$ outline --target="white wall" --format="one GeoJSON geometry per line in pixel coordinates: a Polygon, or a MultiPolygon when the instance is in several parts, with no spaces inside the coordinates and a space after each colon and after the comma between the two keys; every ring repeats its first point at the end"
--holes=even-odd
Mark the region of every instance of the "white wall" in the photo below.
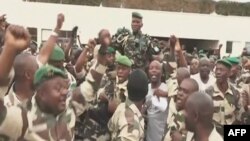
{"type": "MultiPolygon", "coordinates": [[[[131,11],[138,11],[144,16],[143,21],[144,23],[143,32],[153,36],[164,37],[168,37],[172,34],[182,38],[217,40],[226,46],[225,41],[236,41],[241,43],[236,45],[240,47],[233,46],[233,56],[239,54],[238,49],[242,49],[246,41],[250,41],[250,18],[248,17],[226,16],[202,14],[185,13],[167,12],[157,11],[111,8],[81,6],[41,3],[17,2],[14,0],[0,0],[0,13],[6,13],[9,22],[27,26],[28,27],[39,27],[38,36],[38,40],[41,40],[41,29],[53,29],[56,22],[56,17],[59,12],[65,13],[65,22],[62,30],[71,30],[74,25],[79,25],[79,33],[82,39],[81,40],[86,43],[89,38],[96,37],[100,29],[105,28],[109,29],[111,33],[116,33],[117,28],[125,26],[125,27],[130,28],[131,16],[131,11]]],[[[225,53],[225,49],[223,49],[221,54],[225,53]]]]}

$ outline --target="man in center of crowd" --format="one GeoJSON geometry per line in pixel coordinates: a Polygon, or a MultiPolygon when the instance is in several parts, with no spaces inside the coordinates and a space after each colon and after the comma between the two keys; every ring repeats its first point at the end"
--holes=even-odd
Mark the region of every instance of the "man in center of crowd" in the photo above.
{"type": "Polygon", "coordinates": [[[120,104],[111,118],[108,124],[109,129],[111,133],[111,140],[114,141],[119,141],[117,140],[126,141],[124,140],[133,141],[143,141],[144,139],[144,119],[141,112],[142,109],[145,101],[145,98],[148,92],[148,79],[146,73],[141,70],[136,69],[132,72],[129,77],[128,80],[127,88],[128,92],[128,98],[125,102],[120,104]]]}

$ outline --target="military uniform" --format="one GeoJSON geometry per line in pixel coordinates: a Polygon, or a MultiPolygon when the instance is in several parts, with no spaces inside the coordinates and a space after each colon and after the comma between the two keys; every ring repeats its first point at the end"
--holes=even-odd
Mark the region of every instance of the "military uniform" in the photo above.
{"type": "Polygon", "coordinates": [[[168,125],[166,129],[165,130],[164,136],[163,137],[163,141],[170,141],[172,140],[170,134],[171,136],[171,132],[178,131],[182,134],[183,137],[186,137],[187,131],[185,127],[184,116],[183,111],[179,111],[175,113],[169,113],[168,125]]]}
{"type": "Polygon", "coordinates": [[[13,89],[13,88],[15,84],[13,84],[10,89],[8,95],[7,94],[4,98],[4,105],[9,107],[12,106],[19,106],[26,107],[28,100],[28,99],[21,101],[18,98],[14,90],[13,89]]]}
{"type": "MultiPolygon", "coordinates": [[[[113,38],[112,46],[117,50],[123,55],[126,55],[133,63],[133,67],[134,69],[139,68],[145,70],[148,66],[151,59],[152,61],[152,55],[155,55],[159,53],[160,51],[159,47],[158,42],[155,43],[152,41],[150,36],[144,34],[140,31],[136,34],[132,34],[129,30],[125,29],[120,29],[116,34],[113,38]]],[[[137,18],[142,19],[142,15],[136,12],[132,12],[132,17],[136,17],[137,18]]]]}
{"type": "Polygon", "coordinates": [[[223,94],[219,89],[216,83],[215,84],[207,89],[206,92],[212,97],[214,105],[214,112],[213,119],[215,123],[215,125],[217,129],[220,134],[223,134],[223,125],[230,125],[236,122],[237,121],[241,121],[241,115],[244,110],[242,108],[239,91],[231,85],[229,85],[229,87],[227,91],[223,94]]]}
{"type": "MultiPolygon", "coordinates": [[[[49,60],[54,61],[64,61],[65,59],[65,54],[64,52],[60,47],[56,45],[53,50],[50,56],[49,60]]],[[[65,73],[66,73],[69,80],[70,85],[69,90],[74,90],[76,88],[77,84],[75,77],[69,72],[64,68],[65,73]]],[[[45,65],[41,63],[38,59],[38,56],[36,59],[37,65],[38,63],[39,68],[45,65]]],[[[44,64],[47,65],[49,64],[44,64]]]]}
{"type": "Polygon", "coordinates": [[[165,128],[164,134],[162,140],[165,141],[171,141],[170,132],[176,130],[178,130],[184,133],[185,126],[184,121],[183,111],[177,111],[176,106],[175,100],[178,90],[178,85],[176,77],[176,73],[174,73],[170,76],[172,77],[167,81],[167,85],[169,86],[168,93],[169,104],[168,109],[167,124],[165,128]]]}
{"type": "Polygon", "coordinates": [[[109,129],[112,134],[111,139],[111,141],[115,141],[119,140],[123,141],[127,140],[136,141],[143,141],[144,139],[144,121],[143,117],[141,113],[133,102],[128,99],[127,99],[125,103],[121,103],[117,108],[114,114],[110,120],[108,124],[109,129]]]}
{"type": "MultiPolygon", "coordinates": [[[[2,121],[0,124],[0,134],[1,139],[8,140],[16,140],[24,135],[24,139],[29,140],[34,140],[38,141],[43,140],[55,141],[60,140],[74,140],[74,129],[75,125],[76,117],[82,114],[88,107],[89,103],[91,103],[91,96],[93,95],[93,91],[95,81],[89,72],[89,76],[85,82],[81,86],[81,94],[78,96],[74,95],[77,99],[72,95],[67,98],[66,103],[66,107],[65,111],[56,116],[43,112],[38,105],[36,99],[36,95],[34,95],[31,101],[27,106],[27,114],[25,114],[25,111],[19,108],[14,106],[10,107],[6,107],[6,111],[1,112],[0,121],[2,121]]],[[[51,66],[47,65],[42,67],[36,72],[34,80],[34,84],[37,85],[48,78],[53,78],[55,74],[66,78],[66,74],[61,70],[51,66]]],[[[105,66],[98,65],[94,68],[91,69],[101,74],[105,73],[105,66]]]]}
{"type": "MultiPolygon", "coordinates": [[[[103,141],[110,140],[110,135],[109,131],[107,127],[108,120],[110,119],[111,115],[111,114],[108,110],[108,102],[99,102],[98,99],[100,94],[103,93],[107,96],[109,100],[114,100],[119,104],[125,101],[128,95],[127,94],[127,88],[126,88],[128,81],[126,81],[122,83],[118,83],[118,77],[113,77],[114,73],[112,72],[107,72],[104,76],[100,86],[103,88],[98,89],[97,94],[95,101],[95,102],[91,108],[90,108],[85,116],[85,118],[80,121],[77,122],[77,137],[78,135],[80,140],[80,138],[88,140],[94,140],[92,141],[98,140],[103,141]]],[[[116,61],[117,63],[122,64],[130,68],[132,64],[128,58],[124,56],[119,56],[116,61]]]]}
{"type": "MultiPolygon", "coordinates": [[[[216,130],[216,128],[213,128],[213,129],[209,136],[208,141],[223,141],[223,139],[220,135],[216,130]]],[[[187,135],[186,141],[195,141],[194,136],[195,135],[191,132],[188,132],[187,135]]]]}

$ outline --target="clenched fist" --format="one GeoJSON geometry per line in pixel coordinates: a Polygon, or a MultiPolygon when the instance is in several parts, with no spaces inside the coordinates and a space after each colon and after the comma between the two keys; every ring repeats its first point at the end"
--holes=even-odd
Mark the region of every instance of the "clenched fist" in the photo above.
{"type": "Polygon", "coordinates": [[[56,30],[60,30],[62,27],[63,23],[65,19],[63,14],[61,12],[59,15],[58,13],[57,20],[56,30]]]}
{"type": "Polygon", "coordinates": [[[28,46],[30,42],[30,35],[27,29],[26,30],[23,26],[15,25],[12,25],[8,26],[8,27],[6,31],[4,44],[6,45],[3,45],[7,47],[11,47],[11,48],[16,50],[17,51],[21,51],[25,50],[28,46]]]}

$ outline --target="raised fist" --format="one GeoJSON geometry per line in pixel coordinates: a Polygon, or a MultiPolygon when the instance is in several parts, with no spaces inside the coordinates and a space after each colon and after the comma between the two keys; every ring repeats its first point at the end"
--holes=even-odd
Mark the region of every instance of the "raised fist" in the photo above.
{"type": "Polygon", "coordinates": [[[65,19],[63,14],[61,13],[59,14],[58,14],[57,18],[57,22],[56,29],[60,30],[62,27],[64,20],[65,19]]]}
{"type": "Polygon", "coordinates": [[[170,45],[171,47],[175,47],[176,42],[177,40],[175,36],[173,35],[171,35],[170,38],[170,45]]]}
{"type": "Polygon", "coordinates": [[[30,35],[27,29],[26,30],[23,26],[15,25],[12,25],[8,26],[8,27],[6,31],[5,38],[5,42],[4,40],[5,45],[3,45],[7,47],[11,47],[11,48],[16,50],[17,51],[22,51],[26,49],[29,45],[30,41],[30,35]]]}

